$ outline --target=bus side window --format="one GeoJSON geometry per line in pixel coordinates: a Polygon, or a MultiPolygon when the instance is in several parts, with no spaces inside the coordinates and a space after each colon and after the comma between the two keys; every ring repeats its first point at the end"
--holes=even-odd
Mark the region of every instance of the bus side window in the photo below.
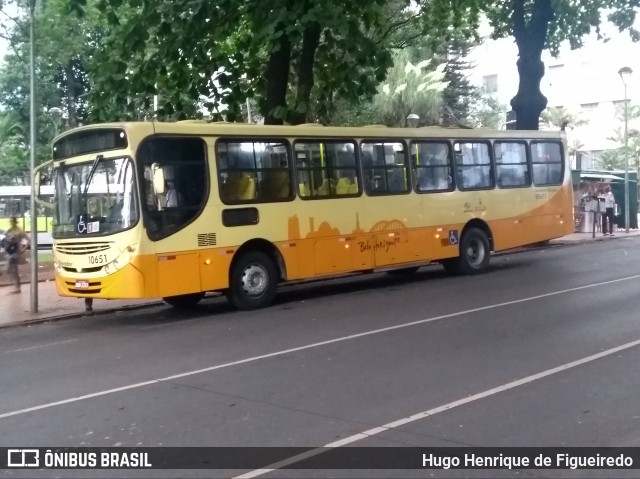
{"type": "MultiPolygon", "coordinates": [[[[201,138],[191,137],[165,137],[157,136],[149,140],[140,147],[138,158],[143,167],[144,179],[142,190],[142,207],[149,237],[154,240],[161,239],[181,229],[194,220],[202,210],[206,201],[208,188],[206,158],[206,144],[201,138]],[[162,169],[165,180],[164,191],[156,191],[153,181],[153,167],[162,169]]],[[[112,203],[109,215],[126,220],[130,206],[117,201],[112,203]]]]}
{"type": "Polygon", "coordinates": [[[342,141],[317,139],[319,140],[311,140],[297,141],[294,146],[299,185],[298,190],[300,197],[307,199],[319,199],[358,194],[357,173],[355,151],[355,143],[347,140],[342,141]]]}

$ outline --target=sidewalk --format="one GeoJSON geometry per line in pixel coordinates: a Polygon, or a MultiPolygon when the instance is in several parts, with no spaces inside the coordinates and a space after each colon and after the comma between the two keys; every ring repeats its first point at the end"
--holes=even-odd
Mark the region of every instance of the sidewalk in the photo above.
{"type": "MultiPolygon", "coordinates": [[[[14,325],[34,323],[66,318],[88,316],[96,314],[147,307],[164,303],[159,299],[147,300],[105,300],[95,299],[93,306],[93,313],[84,312],[84,300],[77,298],[59,297],[56,291],[52,268],[43,265],[39,270],[38,297],[38,313],[34,314],[30,313],[31,300],[29,278],[29,265],[23,265],[21,269],[22,289],[21,294],[12,294],[13,286],[8,284],[8,279],[5,273],[0,278],[0,296],[1,300],[0,319],[0,328],[14,325]]],[[[598,232],[594,238],[592,233],[576,233],[535,246],[522,248],[514,251],[569,245],[598,241],[615,241],[616,239],[640,236],[640,230],[631,230],[628,234],[619,231],[615,236],[603,236],[598,232]]]]}

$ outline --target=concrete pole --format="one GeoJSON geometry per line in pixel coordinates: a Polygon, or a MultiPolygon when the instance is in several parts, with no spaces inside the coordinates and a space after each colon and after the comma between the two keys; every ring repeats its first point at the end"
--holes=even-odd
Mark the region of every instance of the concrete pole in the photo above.
{"type": "Polygon", "coordinates": [[[36,138],[36,120],[35,97],[35,51],[34,47],[35,37],[35,12],[36,0],[30,0],[29,4],[30,14],[30,171],[31,181],[30,214],[31,225],[30,232],[30,270],[31,274],[30,283],[30,312],[35,315],[38,311],[38,269],[37,216],[36,195],[40,192],[36,192],[34,178],[36,138]]]}

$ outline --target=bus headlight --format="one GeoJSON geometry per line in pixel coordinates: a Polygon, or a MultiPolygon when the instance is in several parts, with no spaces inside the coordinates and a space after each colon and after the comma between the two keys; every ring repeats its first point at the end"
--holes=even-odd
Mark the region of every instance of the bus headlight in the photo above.
{"type": "Polygon", "coordinates": [[[110,263],[105,266],[104,269],[105,273],[108,275],[112,274],[118,271],[124,267],[130,262],[131,258],[131,254],[128,247],[122,251],[120,255],[110,263]]]}

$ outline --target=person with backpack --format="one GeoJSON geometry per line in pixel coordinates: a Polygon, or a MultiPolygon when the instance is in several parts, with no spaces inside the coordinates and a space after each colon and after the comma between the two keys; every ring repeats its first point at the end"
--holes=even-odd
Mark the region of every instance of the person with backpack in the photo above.
{"type": "Polygon", "coordinates": [[[23,245],[23,241],[27,239],[26,233],[18,226],[18,222],[16,217],[12,217],[10,220],[10,227],[6,232],[3,242],[3,247],[7,256],[7,273],[14,278],[15,284],[15,290],[10,293],[16,294],[21,292],[21,285],[19,271],[20,257],[24,250],[23,245]]]}

